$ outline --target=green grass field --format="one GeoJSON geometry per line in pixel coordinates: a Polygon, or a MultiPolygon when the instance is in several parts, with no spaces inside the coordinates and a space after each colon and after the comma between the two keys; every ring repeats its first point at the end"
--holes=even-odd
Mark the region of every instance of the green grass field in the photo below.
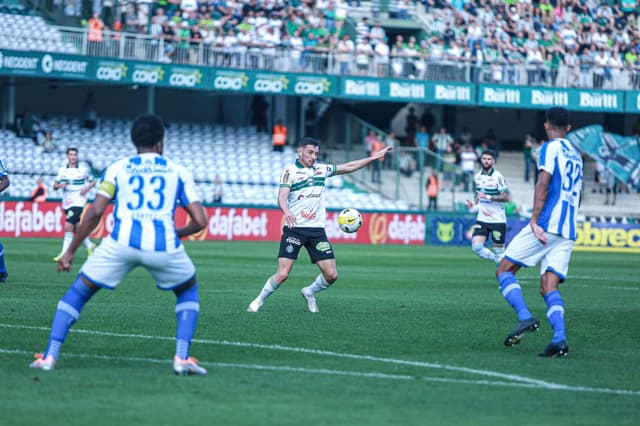
{"type": "Polygon", "coordinates": [[[44,350],[56,304],[74,278],[85,255],[82,248],[72,273],[57,274],[52,258],[59,250],[61,240],[3,239],[10,274],[8,283],[0,285],[0,423],[4,425],[200,424],[353,425],[514,425],[636,425],[640,416],[640,272],[637,254],[574,253],[567,283],[560,288],[565,301],[567,330],[571,351],[566,359],[543,359],[536,356],[551,338],[543,301],[538,294],[538,268],[523,270],[519,275],[531,311],[542,320],[541,330],[513,348],[504,348],[503,338],[515,325],[515,315],[499,293],[492,264],[476,257],[466,248],[335,245],[341,277],[333,288],[318,295],[319,314],[310,314],[298,291],[318,274],[304,252],[287,282],[255,315],[244,311],[275,267],[277,243],[206,242],[186,244],[197,267],[200,286],[201,314],[192,352],[210,372],[206,377],[178,377],[171,372],[175,329],[174,294],[156,290],[148,273],[138,269],[114,291],[101,291],[85,308],[62,349],[56,371],[42,372],[27,368],[34,352],[44,350]]]}

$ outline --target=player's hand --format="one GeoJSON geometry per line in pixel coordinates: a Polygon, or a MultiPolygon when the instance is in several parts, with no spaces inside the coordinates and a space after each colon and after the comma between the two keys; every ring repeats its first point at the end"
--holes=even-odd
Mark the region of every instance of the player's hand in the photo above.
{"type": "Polygon", "coordinates": [[[547,243],[547,238],[544,229],[541,227],[536,223],[531,222],[530,225],[533,232],[536,238],[544,245],[547,243]]]}
{"type": "Polygon", "coordinates": [[[64,271],[70,271],[71,265],[73,261],[74,257],[74,255],[68,252],[65,252],[58,262],[56,269],[57,269],[57,272],[64,271]]]}
{"type": "Polygon", "coordinates": [[[465,200],[465,203],[468,209],[471,209],[473,205],[473,203],[469,200],[465,200]]]}
{"type": "Polygon", "coordinates": [[[297,223],[297,221],[295,215],[292,213],[290,213],[285,215],[285,222],[286,226],[290,228],[294,227],[297,223]]]}
{"type": "Polygon", "coordinates": [[[484,199],[488,199],[488,195],[481,191],[479,192],[478,192],[477,196],[479,197],[477,198],[484,199]]]}

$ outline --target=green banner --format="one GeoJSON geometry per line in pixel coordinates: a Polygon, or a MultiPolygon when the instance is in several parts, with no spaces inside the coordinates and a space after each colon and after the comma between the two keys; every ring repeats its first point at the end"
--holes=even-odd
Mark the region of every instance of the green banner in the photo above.
{"type": "Polygon", "coordinates": [[[475,105],[475,87],[467,83],[446,82],[440,83],[410,80],[395,80],[347,77],[341,78],[340,97],[344,97],[360,99],[368,99],[409,102],[420,102],[475,105]]]}
{"type": "Polygon", "coordinates": [[[36,52],[28,52],[4,50],[0,50],[0,74],[22,76],[27,76],[53,78],[82,79],[90,79],[90,73],[91,59],[87,57],[36,52]]]}
{"type": "Polygon", "coordinates": [[[611,112],[622,112],[625,106],[623,102],[623,92],[580,89],[519,87],[491,85],[479,85],[478,105],[506,108],[546,109],[555,106],[565,107],[572,110],[611,112]]]}
{"type": "Polygon", "coordinates": [[[629,91],[625,93],[625,112],[636,113],[640,113],[640,92],[636,91],[629,91]]]}

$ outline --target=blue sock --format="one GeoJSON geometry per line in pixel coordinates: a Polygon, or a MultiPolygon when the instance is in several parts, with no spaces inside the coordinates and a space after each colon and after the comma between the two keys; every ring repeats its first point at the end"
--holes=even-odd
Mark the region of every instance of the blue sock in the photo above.
{"type": "Polygon", "coordinates": [[[5,273],[7,272],[4,258],[4,248],[2,244],[0,242],[0,273],[5,273]]]}
{"type": "Polygon", "coordinates": [[[44,356],[52,355],[57,360],[59,350],[66,337],[71,326],[78,320],[81,310],[86,303],[98,290],[88,287],[78,276],[76,280],[69,289],[63,296],[58,303],[56,312],[53,321],[48,346],[44,356]]]}
{"type": "Polygon", "coordinates": [[[552,342],[556,343],[566,339],[564,317],[564,306],[562,298],[558,290],[554,290],[546,294],[544,298],[548,308],[546,314],[550,325],[554,332],[552,342]]]}
{"type": "Polygon", "coordinates": [[[177,297],[175,310],[177,321],[176,344],[176,355],[183,359],[189,358],[189,349],[191,341],[194,335],[197,323],[199,311],[198,285],[197,281],[193,286],[186,290],[179,292],[175,292],[177,297]]]}
{"type": "Polygon", "coordinates": [[[500,284],[500,289],[504,297],[513,308],[517,315],[519,321],[522,321],[531,318],[532,316],[528,309],[524,300],[521,288],[514,274],[510,272],[504,272],[497,277],[500,284]]]}

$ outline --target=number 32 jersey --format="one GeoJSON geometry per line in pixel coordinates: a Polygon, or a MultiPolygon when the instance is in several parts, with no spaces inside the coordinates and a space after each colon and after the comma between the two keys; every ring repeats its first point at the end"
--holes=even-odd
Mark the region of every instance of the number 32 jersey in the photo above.
{"type": "Polygon", "coordinates": [[[577,212],[580,202],[583,177],[583,161],[580,153],[567,139],[554,139],[544,144],[541,148],[538,163],[539,170],[548,172],[551,176],[547,197],[538,221],[539,225],[547,232],[572,240],[576,240],[576,224],[577,212]]]}
{"type": "Polygon", "coordinates": [[[174,214],[178,202],[183,206],[200,201],[192,175],[183,167],[164,157],[154,153],[145,153],[119,160],[108,166],[104,173],[97,193],[115,200],[112,238],[118,243],[138,249],[152,251],[172,252],[177,250],[181,244],[175,229],[174,214]]]}

